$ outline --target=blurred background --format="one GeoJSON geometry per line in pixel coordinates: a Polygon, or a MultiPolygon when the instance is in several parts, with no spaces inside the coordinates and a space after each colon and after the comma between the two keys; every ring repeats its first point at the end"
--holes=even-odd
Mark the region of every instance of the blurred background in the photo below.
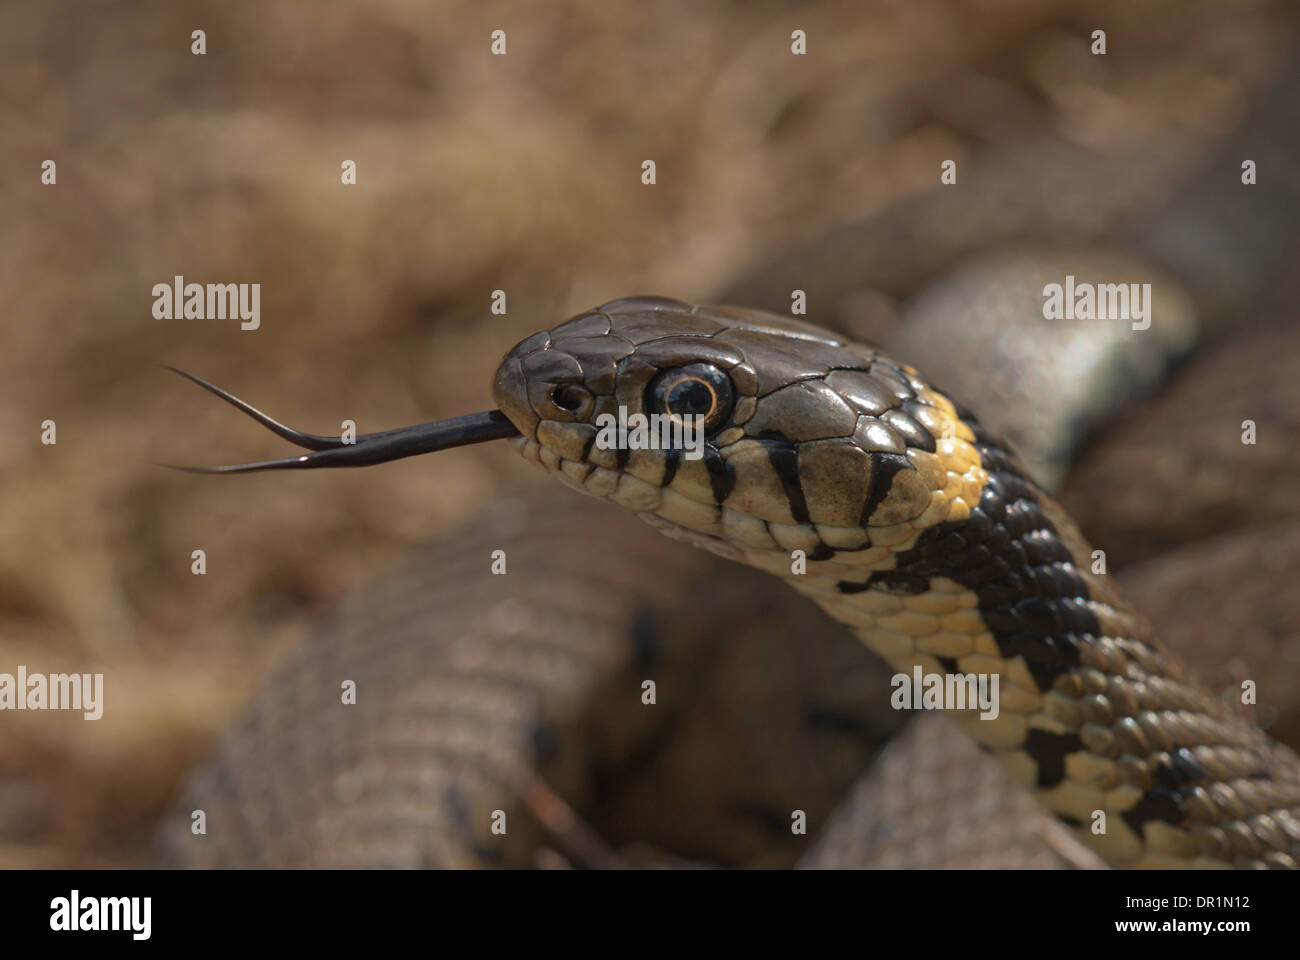
{"type": "MultiPolygon", "coordinates": [[[[486,504],[523,466],[495,444],[377,469],[216,481],[161,470],[153,462],[226,463],[284,455],[284,444],[157,364],[188,368],[301,429],[330,434],[348,417],[364,432],[487,408],[495,363],[516,340],[602,301],[646,291],[702,302],[843,225],[868,220],[937,190],[939,161],[958,161],[958,192],[978,170],[1023,200],[1027,225],[1091,239],[1172,196],[1207,162],[1276,75],[1296,34],[1292,5],[1264,0],[773,2],[438,2],[8,2],[0,23],[0,670],[105,671],[108,703],[100,722],[59,714],[0,714],[0,867],[131,863],[191,766],[323,611],[486,504]],[[195,282],[261,283],[261,329],[244,333],[235,321],[154,319],[152,287],[179,274],[195,282]],[[793,29],[808,32],[808,56],[789,54],[793,29]],[[490,56],[490,32],[506,30],[508,55],[490,56]],[[489,313],[492,290],[508,292],[508,315],[489,313]],[[207,551],[207,576],[190,574],[193,549],[207,551]],[[1107,30],[1107,56],[1088,52],[1096,28],[1107,30]],[[57,446],[39,443],[44,419],[57,422],[57,446]],[[42,161],[57,162],[57,185],[41,185],[42,161]],[[342,161],[356,161],[357,185],[340,184],[342,161]],[[657,162],[656,185],[640,183],[644,159],[657,162]],[[190,53],[194,29],[206,31],[206,55],[190,53]]],[[[1092,536],[1110,534],[1119,567],[1215,534],[1297,510],[1281,487],[1296,454],[1277,441],[1252,466],[1261,494],[1235,469],[1170,461],[1168,480],[1186,495],[1186,513],[1161,512],[1155,533],[1106,508],[1144,475],[1131,456],[1177,440],[1166,419],[1116,438],[1112,458],[1066,489],[1066,502],[1092,536]]],[[[1293,419],[1294,311],[1281,306],[1263,339],[1247,339],[1245,321],[1226,336],[1244,364],[1286,395],[1267,410],[1293,419]]],[[[834,319],[869,337],[888,331],[914,280],[896,271],[889,282],[854,290],[837,274],[834,319]]],[[[789,302],[755,286],[748,304],[786,311],[789,302]]],[[[1292,636],[1288,612],[1270,626],[1275,650],[1292,636]]],[[[1151,602],[1178,606],[1166,569],[1151,602]]],[[[929,249],[965,228],[936,219],[929,249]]],[[[1168,402],[1175,417],[1205,418],[1186,397],[1168,402]]],[[[1217,410],[1223,396],[1191,385],[1188,395],[1217,410]]],[[[978,215],[998,220],[995,190],[978,215]]]]}

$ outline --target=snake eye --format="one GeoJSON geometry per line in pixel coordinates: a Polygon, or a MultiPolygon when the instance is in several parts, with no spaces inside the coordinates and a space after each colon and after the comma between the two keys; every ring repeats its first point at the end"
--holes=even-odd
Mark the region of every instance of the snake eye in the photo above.
{"type": "Polygon", "coordinates": [[[694,363],[666,370],[658,374],[647,387],[647,412],[665,414],[680,418],[699,415],[704,417],[704,428],[706,435],[716,432],[727,420],[731,413],[734,402],[734,389],[728,374],[709,363],[694,363]]]}

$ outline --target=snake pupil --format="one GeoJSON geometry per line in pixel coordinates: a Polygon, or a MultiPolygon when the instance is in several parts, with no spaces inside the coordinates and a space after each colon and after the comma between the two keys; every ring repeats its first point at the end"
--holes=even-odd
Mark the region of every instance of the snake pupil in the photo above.
{"type": "Polygon", "coordinates": [[[667,405],[669,412],[683,416],[698,415],[707,415],[713,407],[715,398],[711,387],[699,380],[688,379],[680,381],[670,389],[667,405]]]}

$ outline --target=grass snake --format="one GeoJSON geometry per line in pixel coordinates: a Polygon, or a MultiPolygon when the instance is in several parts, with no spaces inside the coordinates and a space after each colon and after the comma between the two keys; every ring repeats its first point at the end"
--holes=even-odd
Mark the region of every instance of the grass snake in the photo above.
{"type": "MultiPolygon", "coordinates": [[[[1113,866],[1295,867],[1300,850],[1300,761],[1198,686],[1106,576],[1093,573],[1093,550],[1053,499],[1027,475],[1008,446],[914,368],[810,324],[757,311],[642,297],[613,301],[523,341],[506,355],[493,382],[498,411],[358,437],[353,444],[295,432],[243,407],[287,438],[317,451],[299,457],[214,470],[234,471],[370,464],[472,442],[502,438],[565,485],[631,511],[662,533],[779,577],[807,596],[901,674],[983,674],[1001,679],[997,717],[954,712],[958,724],[1088,847],[1113,866]],[[626,414],[704,415],[707,441],[698,460],[677,449],[634,449],[597,443],[597,418],[623,407],[626,414]]],[[[694,583],[706,607],[710,584],[694,583]]]]}

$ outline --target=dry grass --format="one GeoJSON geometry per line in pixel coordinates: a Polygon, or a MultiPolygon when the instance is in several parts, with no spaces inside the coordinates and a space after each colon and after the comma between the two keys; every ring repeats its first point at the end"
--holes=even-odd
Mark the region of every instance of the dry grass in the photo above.
{"type": "Polygon", "coordinates": [[[129,856],[195,753],[225,722],[316,611],[488,500],[514,467],[506,450],[485,448],[368,471],[216,480],[163,472],[150,461],[215,462],[274,456],[284,446],[156,364],[174,363],[225,385],[294,425],[329,434],[348,416],[364,431],[486,408],[495,359],[519,338],[594,303],[640,291],[701,299],[752,258],[929,186],[932,157],[1008,148],[945,120],[947,95],[976,69],[1054,100],[1091,150],[1107,150],[1106,130],[1127,129],[1170,149],[1231,121],[1276,46],[1270,3],[1157,3],[1068,3],[1047,14],[1026,2],[614,3],[355,2],[9,3],[0,17],[0,670],[104,670],[109,708],[99,723],[41,713],[0,715],[0,866],[110,862],[129,856]],[[193,280],[262,283],[262,329],[243,333],[233,321],[154,320],[151,287],[178,274],[193,280]],[[1146,50],[1091,86],[1078,37],[1095,21],[1146,50]],[[788,56],[791,28],[809,30],[813,56],[788,56]],[[509,56],[487,55],[492,29],[508,30],[509,56]],[[509,291],[509,316],[488,314],[492,289],[509,291]],[[642,159],[658,160],[658,186],[638,182],[642,159]],[[57,160],[57,187],[38,183],[42,160],[57,160]],[[359,185],[339,184],[342,160],[357,161],[359,185]],[[43,419],[57,421],[58,445],[37,442],[43,419]],[[207,30],[207,55],[190,55],[192,29],[207,30]],[[190,575],[193,549],[207,550],[208,575],[190,575]]]}

